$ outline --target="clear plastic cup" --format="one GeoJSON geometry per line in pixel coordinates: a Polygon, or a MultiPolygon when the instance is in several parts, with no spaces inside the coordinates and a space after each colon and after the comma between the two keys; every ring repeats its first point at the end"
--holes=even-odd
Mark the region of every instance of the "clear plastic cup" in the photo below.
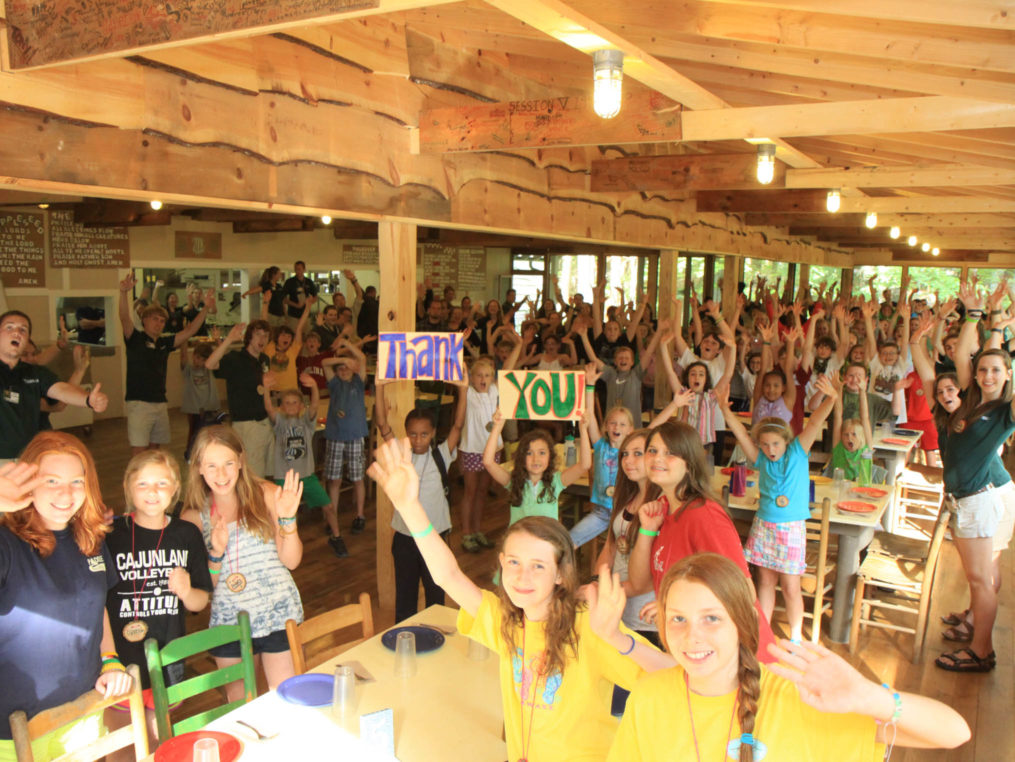
{"type": "Polygon", "coordinates": [[[335,668],[334,677],[333,700],[333,714],[337,717],[343,719],[355,713],[358,701],[356,685],[356,676],[351,666],[341,665],[335,668]]]}
{"type": "Polygon", "coordinates": [[[194,762],[219,762],[219,745],[217,740],[213,738],[201,738],[195,742],[193,749],[193,758],[194,762]]]}
{"type": "Polygon", "coordinates": [[[416,651],[415,634],[411,632],[399,632],[396,639],[395,656],[395,676],[405,678],[411,677],[416,674],[417,667],[416,662],[416,651]]]}

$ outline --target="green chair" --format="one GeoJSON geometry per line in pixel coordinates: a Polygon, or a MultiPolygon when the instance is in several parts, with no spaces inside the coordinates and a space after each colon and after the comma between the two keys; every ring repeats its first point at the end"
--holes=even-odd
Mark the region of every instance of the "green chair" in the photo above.
{"type": "Polygon", "coordinates": [[[154,637],[145,641],[145,651],[152,691],[159,739],[163,741],[176,735],[201,729],[213,720],[256,697],[256,682],[249,615],[244,610],[237,615],[237,624],[214,627],[175,639],[160,650],[154,637]],[[234,665],[195,676],[166,688],[163,668],[201,652],[234,641],[240,641],[241,661],[234,665]],[[169,707],[175,703],[210,690],[219,688],[240,679],[244,681],[244,698],[173,723],[170,718],[169,707]]]}

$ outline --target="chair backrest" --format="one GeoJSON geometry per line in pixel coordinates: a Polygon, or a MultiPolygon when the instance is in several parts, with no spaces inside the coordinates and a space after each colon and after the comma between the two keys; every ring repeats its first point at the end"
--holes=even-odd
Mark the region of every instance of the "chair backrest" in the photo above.
{"type": "Polygon", "coordinates": [[[952,512],[950,506],[951,501],[946,499],[941,505],[928,548],[928,552],[925,564],[924,581],[924,589],[926,595],[933,584],[940,552],[952,512]]]}
{"type": "Polygon", "coordinates": [[[818,542],[818,554],[815,569],[815,577],[820,580],[824,579],[826,569],[830,531],[831,501],[827,497],[822,500],[820,517],[806,520],[805,525],[807,542],[818,542]]]}
{"type": "MultiPolygon", "coordinates": [[[[24,711],[18,710],[9,715],[17,762],[35,762],[30,742],[45,735],[124,700],[124,695],[105,698],[95,690],[90,690],[78,698],[39,713],[29,720],[24,711]]],[[[101,759],[114,751],[133,745],[136,760],[143,760],[148,754],[148,743],[139,669],[137,665],[128,665],[127,671],[133,679],[132,689],[127,696],[131,718],[131,724],[93,740],[89,743],[53,760],[84,762],[101,759]]]]}
{"type": "Polygon", "coordinates": [[[295,674],[304,674],[308,668],[318,665],[373,636],[374,630],[371,602],[369,594],[364,592],[359,595],[358,603],[349,604],[324,613],[298,624],[293,620],[287,620],[286,627],[295,674]],[[361,624],[361,638],[331,644],[314,652],[312,662],[309,663],[304,649],[305,645],[321,638],[331,635],[356,624],[361,624]]]}
{"type": "Polygon", "coordinates": [[[145,652],[149,672],[159,738],[164,740],[178,734],[202,728],[209,722],[256,697],[256,682],[249,615],[244,610],[237,615],[237,624],[214,627],[175,639],[160,649],[154,637],[145,641],[145,652]],[[236,664],[192,677],[169,687],[165,685],[163,668],[214,647],[236,641],[240,643],[241,661],[236,664]],[[242,679],[244,684],[244,698],[203,712],[176,723],[170,721],[169,706],[185,699],[242,679]]]}

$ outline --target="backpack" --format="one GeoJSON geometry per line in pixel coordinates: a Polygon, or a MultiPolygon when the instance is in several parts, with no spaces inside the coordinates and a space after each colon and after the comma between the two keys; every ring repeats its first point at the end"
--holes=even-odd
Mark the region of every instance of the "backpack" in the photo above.
{"type": "Polygon", "coordinates": [[[444,494],[449,503],[451,499],[451,489],[446,465],[439,451],[437,443],[434,440],[431,444],[431,453],[440,474],[443,487],[444,494]]]}

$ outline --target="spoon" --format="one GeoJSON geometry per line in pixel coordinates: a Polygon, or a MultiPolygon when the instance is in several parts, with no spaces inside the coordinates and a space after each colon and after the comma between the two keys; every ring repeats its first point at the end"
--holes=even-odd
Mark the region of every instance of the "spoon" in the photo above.
{"type": "Polygon", "coordinates": [[[279,735],[279,730],[269,735],[264,734],[252,725],[246,721],[237,719],[235,722],[244,726],[254,732],[257,736],[259,740],[269,740],[279,735]]]}

